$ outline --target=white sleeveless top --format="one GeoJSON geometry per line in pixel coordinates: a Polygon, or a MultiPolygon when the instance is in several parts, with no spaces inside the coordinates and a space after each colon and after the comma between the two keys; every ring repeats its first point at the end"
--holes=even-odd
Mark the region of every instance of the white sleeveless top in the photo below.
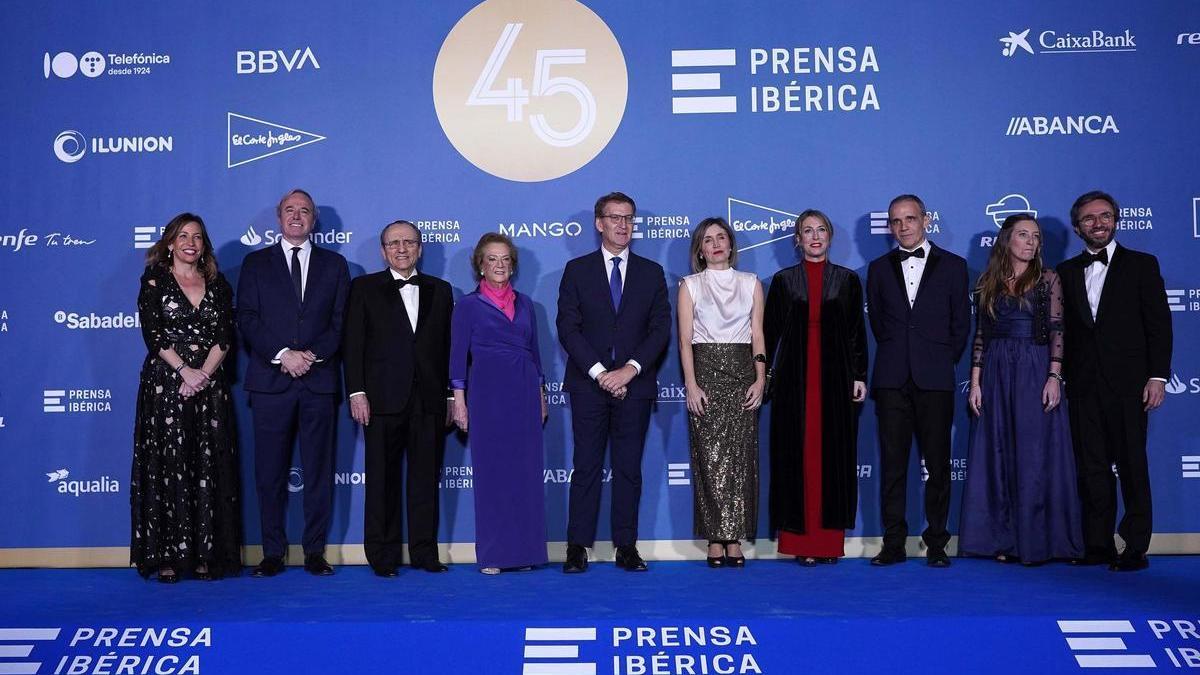
{"type": "Polygon", "coordinates": [[[681,283],[685,283],[693,303],[693,333],[690,343],[751,343],[751,315],[755,288],[760,282],[755,274],[730,269],[723,270],[707,270],[683,277],[681,283]]]}

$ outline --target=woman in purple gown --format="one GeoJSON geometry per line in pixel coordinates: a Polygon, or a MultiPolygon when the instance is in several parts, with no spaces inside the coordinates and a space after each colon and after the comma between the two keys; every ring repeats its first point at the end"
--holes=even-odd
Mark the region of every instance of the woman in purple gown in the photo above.
{"type": "Polygon", "coordinates": [[[468,434],[473,468],[477,562],[484,574],[548,563],[544,506],[542,429],[547,412],[533,303],[526,294],[515,293],[510,280],[517,268],[517,251],[507,236],[487,232],[475,247],[471,262],[481,286],[458,302],[453,310],[451,336],[450,384],[454,392],[453,418],[458,427],[468,434]]]}
{"type": "Polygon", "coordinates": [[[959,553],[1036,566],[1048,560],[1078,558],[1083,553],[1080,506],[1066,404],[1062,398],[1063,302],[1061,283],[1056,273],[1041,264],[1041,228],[1031,214],[1015,214],[1005,219],[977,288],[976,329],[968,403],[975,416],[971,430],[959,539],[959,553]]]}

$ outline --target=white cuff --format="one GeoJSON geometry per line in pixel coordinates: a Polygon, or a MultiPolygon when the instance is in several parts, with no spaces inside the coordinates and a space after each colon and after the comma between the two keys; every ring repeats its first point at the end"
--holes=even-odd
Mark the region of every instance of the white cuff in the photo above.
{"type": "Polygon", "coordinates": [[[1168,379],[1164,378],[1156,377],[1150,377],[1152,378],[1148,378],[1152,381],[1157,381],[1165,383],[1168,383],[1168,379]]]}
{"type": "Polygon", "coordinates": [[[357,391],[359,392],[355,392],[348,395],[348,399],[357,396],[365,396],[365,392],[361,391],[357,391]]]}
{"type": "Polygon", "coordinates": [[[606,371],[601,363],[598,362],[589,369],[588,373],[589,377],[594,380],[598,379],[599,375],[606,371]]]}
{"type": "Polygon", "coordinates": [[[271,361],[272,364],[277,364],[281,363],[281,359],[283,354],[289,349],[285,347],[279,351],[271,361]]]}
{"type": "Polygon", "coordinates": [[[632,365],[636,371],[639,376],[642,371],[642,367],[636,360],[630,359],[627,361],[627,365],[632,365]]]}

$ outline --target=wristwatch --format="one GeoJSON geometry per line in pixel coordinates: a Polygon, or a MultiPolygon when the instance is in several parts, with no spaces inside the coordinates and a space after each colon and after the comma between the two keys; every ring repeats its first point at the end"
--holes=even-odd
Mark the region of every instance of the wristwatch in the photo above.
{"type": "Polygon", "coordinates": [[[765,354],[759,354],[753,355],[753,361],[757,362],[766,363],[767,360],[765,354]]]}

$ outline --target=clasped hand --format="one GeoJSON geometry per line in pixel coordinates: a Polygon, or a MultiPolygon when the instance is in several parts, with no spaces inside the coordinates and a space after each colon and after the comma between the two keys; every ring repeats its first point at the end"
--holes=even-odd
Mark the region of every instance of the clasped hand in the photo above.
{"type": "Polygon", "coordinates": [[[210,382],[209,375],[202,370],[185,366],[178,372],[182,381],[178,390],[180,395],[185,399],[192,397],[207,386],[210,382]]]}
{"type": "Polygon", "coordinates": [[[622,399],[626,396],[628,383],[637,375],[637,371],[635,367],[627,363],[626,365],[612,371],[606,371],[601,373],[597,378],[597,382],[601,388],[615,398],[622,399]]]}
{"type": "Polygon", "coordinates": [[[298,378],[304,376],[310,369],[313,363],[317,360],[315,355],[310,350],[300,351],[288,349],[280,356],[280,370],[294,378],[298,378]]]}

